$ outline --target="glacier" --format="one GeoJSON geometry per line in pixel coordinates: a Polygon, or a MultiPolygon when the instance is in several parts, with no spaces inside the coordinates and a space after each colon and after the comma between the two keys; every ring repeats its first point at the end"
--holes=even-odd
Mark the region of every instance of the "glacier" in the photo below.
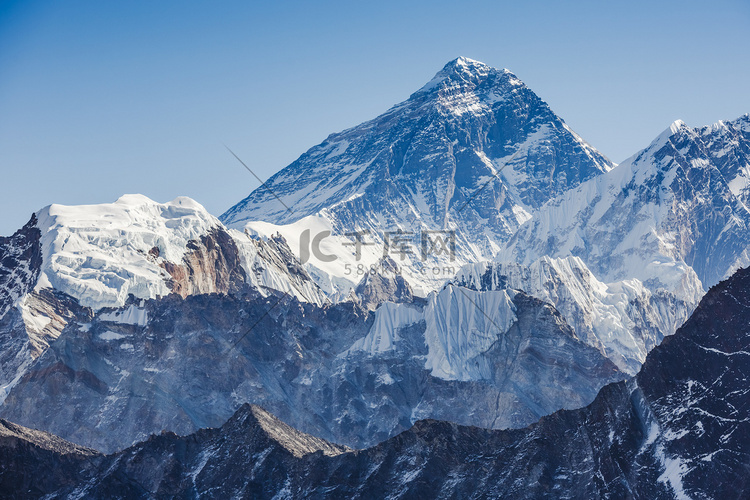
{"type": "MultiPolygon", "coordinates": [[[[199,241],[214,231],[227,232],[222,223],[191,198],[181,197],[167,203],[157,203],[142,195],[126,195],[111,204],[73,206],[52,205],[37,212],[38,227],[42,234],[42,272],[34,289],[53,288],[76,298],[82,305],[97,310],[107,307],[122,307],[130,294],[141,300],[166,296],[175,290],[169,285],[174,279],[166,264],[179,265],[190,251],[190,243],[199,241]]],[[[228,233],[239,254],[241,266],[248,282],[257,286],[261,291],[269,288],[282,291],[306,301],[321,303],[326,300],[324,294],[301,272],[295,277],[288,272],[286,256],[278,256],[286,247],[280,240],[253,238],[236,230],[228,233]]],[[[205,281],[197,271],[193,276],[196,283],[194,293],[208,293],[222,291],[217,283],[212,283],[210,275],[205,281]]]]}

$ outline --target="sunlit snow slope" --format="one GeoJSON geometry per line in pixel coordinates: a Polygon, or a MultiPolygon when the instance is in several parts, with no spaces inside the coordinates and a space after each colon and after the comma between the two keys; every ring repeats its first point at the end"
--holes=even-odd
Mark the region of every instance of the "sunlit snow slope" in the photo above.
{"type": "Polygon", "coordinates": [[[173,292],[183,294],[196,293],[227,292],[233,285],[232,280],[254,284],[262,291],[268,287],[287,292],[302,300],[320,303],[325,300],[319,289],[303,276],[291,276],[287,268],[284,244],[273,239],[264,241],[235,231],[228,233],[221,223],[196,202],[183,196],[167,203],[157,203],[141,195],[127,195],[110,204],[74,206],[52,205],[41,210],[37,215],[42,236],[43,255],[41,277],[35,288],[51,287],[76,298],[83,305],[97,309],[124,305],[129,295],[143,299],[165,296],[173,292]]]}
{"type": "Polygon", "coordinates": [[[750,211],[747,206],[750,193],[750,116],[745,115],[737,120],[700,128],[690,128],[680,121],[675,122],[646,148],[611,171],[588,181],[544,206],[514,237],[498,259],[528,264],[542,256],[564,257],[570,255],[579,256],[598,278],[609,281],[637,278],[653,290],[661,288],[674,292],[689,302],[697,303],[705,289],[749,262],[750,230],[750,211]]]}

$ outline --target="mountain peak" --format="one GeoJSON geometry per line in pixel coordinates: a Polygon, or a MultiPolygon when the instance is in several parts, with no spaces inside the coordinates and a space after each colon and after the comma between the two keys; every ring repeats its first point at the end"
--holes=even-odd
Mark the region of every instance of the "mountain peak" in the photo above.
{"type": "Polygon", "coordinates": [[[484,69],[488,70],[492,68],[484,63],[473,59],[462,56],[448,62],[444,67],[444,69],[458,69],[471,71],[474,70],[474,71],[484,69]]]}
{"type": "Polygon", "coordinates": [[[522,84],[511,72],[506,69],[498,69],[476,60],[461,56],[448,62],[431,80],[415,93],[415,95],[423,93],[456,86],[463,86],[467,84],[474,88],[490,80],[495,84],[498,76],[508,75],[513,86],[522,84]]]}
{"type": "Polygon", "coordinates": [[[248,429],[255,428],[262,431],[268,439],[272,440],[298,458],[311,453],[320,452],[327,456],[335,456],[351,450],[347,447],[334,444],[319,438],[303,433],[290,426],[260,406],[245,403],[235,413],[223,427],[223,430],[244,435],[248,434],[248,429]]]}
{"type": "MultiPolygon", "coordinates": [[[[610,162],[570,130],[542,99],[507,70],[497,69],[462,56],[449,62],[427,84],[403,102],[370,121],[327,137],[220,217],[231,228],[265,231],[256,221],[289,226],[281,231],[289,241],[295,241],[311,215],[345,243],[344,236],[358,230],[369,230],[368,244],[385,243],[386,233],[400,229],[418,237],[422,231],[451,231],[462,227],[462,234],[456,238],[454,258],[476,260],[477,256],[491,257],[536,208],[569,189],[612,168],[610,162]]],[[[341,258],[324,272],[344,273],[344,264],[341,258]]],[[[378,265],[379,252],[368,250],[367,265],[378,265]]],[[[419,296],[417,282],[426,283],[427,277],[413,275],[410,284],[419,296]]],[[[363,255],[345,250],[338,255],[363,255]]],[[[431,287],[441,284],[429,277],[431,287]]],[[[361,280],[349,280],[353,287],[361,280]]]]}
{"type": "Polygon", "coordinates": [[[676,133],[681,129],[687,127],[686,123],[682,120],[681,119],[677,119],[670,125],[669,129],[672,134],[676,133]]]}
{"type": "Polygon", "coordinates": [[[674,121],[662,132],[653,140],[646,150],[658,150],[670,141],[673,136],[681,134],[691,129],[681,118],[674,121]]]}

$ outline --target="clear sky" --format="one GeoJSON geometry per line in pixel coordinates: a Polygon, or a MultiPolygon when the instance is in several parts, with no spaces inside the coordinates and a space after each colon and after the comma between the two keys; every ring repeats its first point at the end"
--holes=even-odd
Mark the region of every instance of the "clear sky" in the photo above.
{"type": "Polygon", "coordinates": [[[127,2],[0,0],[0,235],[9,235],[29,219],[31,213],[50,203],[76,204],[110,202],[125,193],[139,192],[163,202],[180,195],[190,195],[218,216],[259,184],[223,147],[224,142],[264,179],[330,134],[370,119],[403,100],[429,80],[447,61],[462,55],[511,70],[550,105],[578,133],[617,163],[644,147],[676,118],[696,127],[750,112],[750,2],[743,0],[618,2],[586,1],[377,1],[261,2],[133,1],[127,2]]]}

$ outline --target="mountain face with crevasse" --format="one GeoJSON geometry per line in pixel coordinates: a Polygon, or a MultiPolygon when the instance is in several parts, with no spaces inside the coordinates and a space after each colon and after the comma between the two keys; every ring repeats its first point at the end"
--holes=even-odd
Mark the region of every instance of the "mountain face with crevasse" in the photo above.
{"type": "Polygon", "coordinates": [[[28,498],[45,494],[121,498],[156,496],[233,496],[261,498],[427,498],[484,497],[529,498],[746,498],[750,489],[750,391],[746,383],[750,370],[747,348],[750,330],[750,270],[744,268],[709,292],[686,324],[652,351],[636,377],[604,387],[591,405],[580,409],[557,412],[524,429],[495,431],[432,420],[420,420],[411,429],[368,449],[353,451],[298,432],[259,407],[243,406],[224,426],[181,437],[167,432],[110,456],[104,456],[0,420],[0,484],[25,484],[28,498]],[[32,486],[28,478],[41,470],[56,472],[55,480],[32,486]],[[12,476],[6,467],[19,460],[31,465],[12,476]]]}

